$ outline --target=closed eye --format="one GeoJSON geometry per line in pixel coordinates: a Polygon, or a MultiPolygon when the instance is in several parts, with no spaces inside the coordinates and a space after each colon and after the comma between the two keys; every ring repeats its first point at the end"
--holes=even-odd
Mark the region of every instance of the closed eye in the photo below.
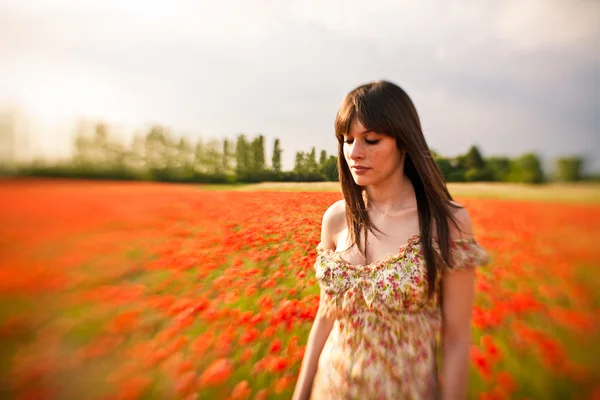
{"type": "MultiPolygon", "coordinates": [[[[370,145],[374,145],[378,143],[380,141],[378,140],[365,140],[366,143],[370,145]]],[[[347,140],[345,140],[344,143],[348,144],[352,144],[353,142],[353,140],[349,139],[347,140]]]]}

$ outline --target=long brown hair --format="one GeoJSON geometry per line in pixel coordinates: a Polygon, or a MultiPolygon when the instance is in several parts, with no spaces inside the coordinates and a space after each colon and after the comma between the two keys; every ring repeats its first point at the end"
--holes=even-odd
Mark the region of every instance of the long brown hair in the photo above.
{"type": "Polygon", "coordinates": [[[415,190],[418,212],[421,242],[423,247],[428,277],[428,293],[430,297],[433,293],[438,271],[433,249],[432,222],[436,226],[438,242],[443,260],[449,264],[450,242],[449,221],[459,230],[458,224],[451,211],[451,207],[459,207],[451,203],[452,197],[447,189],[445,180],[425,140],[416,108],[406,92],[395,84],[385,81],[376,81],[359,86],[346,95],[335,119],[335,133],[338,140],[338,172],[343,194],[346,204],[346,217],[352,246],[357,245],[360,253],[366,258],[366,241],[367,231],[373,232],[374,227],[368,215],[362,193],[367,188],[359,186],[355,183],[345,159],[343,150],[344,134],[348,134],[352,122],[355,117],[369,130],[395,138],[398,149],[406,153],[404,165],[404,172],[411,181],[415,190]],[[365,242],[362,249],[360,243],[363,229],[365,242]]]}

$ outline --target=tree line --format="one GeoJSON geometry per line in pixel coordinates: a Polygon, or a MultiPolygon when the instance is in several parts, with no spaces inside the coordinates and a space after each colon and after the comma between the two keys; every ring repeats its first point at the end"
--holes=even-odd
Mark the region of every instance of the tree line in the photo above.
{"type": "MultiPolygon", "coordinates": [[[[291,171],[283,171],[282,166],[282,146],[278,137],[274,141],[270,163],[266,161],[265,150],[266,144],[264,135],[258,135],[252,138],[240,133],[236,139],[199,139],[194,143],[186,137],[177,137],[161,125],[154,125],[144,135],[136,134],[129,146],[111,138],[107,124],[99,123],[93,126],[92,133],[81,130],[74,137],[74,151],[71,158],[55,164],[48,164],[41,159],[20,167],[12,173],[18,175],[133,180],[144,180],[197,183],[247,183],[269,181],[305,182],[310,181],[338,181],[337,155],[328,155],[325,150],[321,150],[317,159],[317,150],[314,146],[308,151],[296,151],[294,167],[291,171]]],[[[582,169],[584,160],[579,156],[562,157],[555,160],[553,173],[547,175],[544,171],[539,156],[532,151],[516,157],[497,156],[483,157],[477,146],[471,146],[467,153],[454,157],[445,157],[432,150],[434,159],[447,182],[475,182],[479,181],[498,182],[542,183],[551,181],[564,182],[574,182],[584,180],[598,180],[598,177],[583,176],[582,169]]]]}

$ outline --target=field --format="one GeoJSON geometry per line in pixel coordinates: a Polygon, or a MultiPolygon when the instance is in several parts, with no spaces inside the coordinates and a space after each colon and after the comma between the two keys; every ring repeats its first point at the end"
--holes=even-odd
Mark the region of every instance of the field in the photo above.
{"type": "MultiPolygon", "coordinates": [[[[584,183],[561,184],[557,183],[544,185],[514,184],[487,182],[481,183],[449,183],[448,187],[453,196],[475,198],[487,198],[560,202],[581,203],[593,203],[600,204],[600,184],[584,183]]],[[[261,191],[293,191],[340,192],[339,182],[295,183],[266,182],[261,184],[243,185],[235,187],[224,185],[208,185],[203,187],[207,189],[218,190],[261,191]]]]}
{"type": "MultiPolygon", "coordinates": [[[[43,180],[4,180],[0,184],[0,399],[287,399],[291,396],[319,298],[313,267],[322,213],[342,195],[335,184],[267,184],[230,187],[144,183],[43,180]]],[[[477,270],[471,354],[470,399],[600,399],[599,325],[600,315],[600,198],[598,186],[559,186],[541,188],[493,185],[448,185],[456,200],[468,208],[478,241],[493,257],[490,265],[477,270]]]]}

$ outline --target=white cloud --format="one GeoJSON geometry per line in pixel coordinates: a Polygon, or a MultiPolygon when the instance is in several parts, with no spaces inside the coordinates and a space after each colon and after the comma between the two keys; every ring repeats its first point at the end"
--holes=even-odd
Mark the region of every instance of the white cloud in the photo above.
{"type": "Polygon", "coordinates": [[[0,9],[0,103],[23,98],[47,110],[70,109],[105,114],[108,119],[133,124],[159,121],[184,131],[216,136],[263,133],[270,139],[282,138],[285,166],[292,166],[295,150],[306,150],[313,145],[334,152],[332,121],[342,96],[360,83],[384,77],[405,87],[414,100],[437,148],[449,154],[464,151],[469,143],[479,141],[486,155],[502,148],[515,154],[536,145],[542,152],[579,151],[598,129],[597,109],[598,95],[589,82],[598,72],[600,59],[595,48],[600,37],[599,2],[589,1],[416,1],[272,1],[117,1],[83,0],[59,1],[3,0],[0,9]],[[64,88],[55,101],[49,93],[64,88]],[[567,133],[573,140],[565,142],[567,133]]]}
{"type": "Polygon", "coordinates": [[[596,42],[600,34],[600,3],[596,1],[576,0],[572,1],[554,0],[529,0],[525,1],[509,1],[500,11],[495,27],[502,38],[508,40],[512,46],[524,50],[556,48],[573,50],[574,46],[578,51],[580,45],[596,42]]]}

